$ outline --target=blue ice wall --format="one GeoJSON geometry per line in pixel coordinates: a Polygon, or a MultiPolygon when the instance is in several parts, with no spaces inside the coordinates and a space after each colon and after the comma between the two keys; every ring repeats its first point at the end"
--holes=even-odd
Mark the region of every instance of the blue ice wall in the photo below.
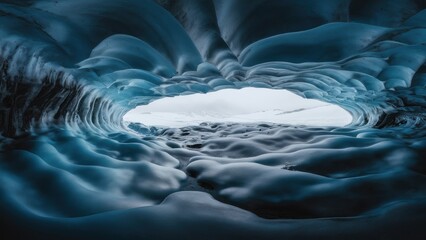
{"type": "Polygon", "coordinates": [[[72,0],[1,0],[0,5],[0,212],[2,218],[0,228],[5,229],[6,239],[136,239],[235,239],[239,238],[268,239],[321,237],[419,239],[426,234],[423,228],[426,191],[425,168],[426,140],[425,123],[426,111],[426,2],[422,0],[325,0],[321,1],[265,0],[169,0],[72,0]],[[267,124],[208,124],[182,129],[161,129],[133,124],[126,126],[122,121],[123,115],[134,107],[165,97],[249,86],[289,90],[301,96],[337,104],[350,112],[354,118],[352,125],[344,128],[321,128],[267,124]]]}

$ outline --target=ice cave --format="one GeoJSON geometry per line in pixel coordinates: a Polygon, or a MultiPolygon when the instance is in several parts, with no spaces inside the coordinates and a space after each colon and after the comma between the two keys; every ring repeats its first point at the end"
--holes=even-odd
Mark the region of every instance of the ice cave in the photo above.
{"type": "Polygon", "coordinates": [[[426,239],[426,208],[426,0],[88,0],[0,0],[0,239],[62,239],[257,239],[426,239]],[[223,93],[217,99],[212,102],[205,97],[223,93]],[[278,93],[295,98],[280,99],[274,95],[278,93]],[[261,106],[256,103],[269,99],[261,106]]]}

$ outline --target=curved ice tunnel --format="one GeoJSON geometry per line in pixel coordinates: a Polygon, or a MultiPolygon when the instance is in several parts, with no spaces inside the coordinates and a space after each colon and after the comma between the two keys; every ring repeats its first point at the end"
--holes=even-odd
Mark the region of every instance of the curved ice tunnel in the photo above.
{"type": "Polygon", "coordinates": [[[112,1],[90,0],[59,1],[41,0],[16,1],[6,0],[0,3],[0,197],[1,229],[13,239],[141,238],[182,239],[204,238],[221,239],[250,238],[261,239],[324,237],[414,239],[424,235],[426,183],[424,157],[426,153],[425,119],[426,97],[426,6],[424,0],[384,1],[347,0],[307,1],[256,0],[204,1],[134,0],[112,1]],[[319,100],[340,106],[353,116],[352,124],[345,127],[312,127],[267,123],[219,123],[177,128],[145,128],[139,124],[131,126],[137,133],[128,129],[122,120],[124,115],[135,107],[170,97],[249,87],[288,90],[305,98],[319,100]]]}

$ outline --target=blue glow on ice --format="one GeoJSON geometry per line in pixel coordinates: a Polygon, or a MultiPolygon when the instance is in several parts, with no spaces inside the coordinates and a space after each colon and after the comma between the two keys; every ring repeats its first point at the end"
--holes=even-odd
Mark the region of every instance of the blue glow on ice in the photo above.
{"type": "MultiPolygon", "coordinates": [[[[426,39],[426,0],[420,0],[168,0],[0,0],[0,233],[2,239],[113,239],[337,239],[424,239],[426,232],[426,39]],[[125,124],[122,116],[131,116],[139,105],[147,111],[167,111],[167,119],[153,121],[152,125],[185,126],[180,128],[148,126],[138,123],[125,124]],[[313,127],[320,120],[340,120],[339,111],[348,111],[341,122],[313,127]],[[194,115],[206,117],[216,122],[189,126],[200,122],[194,115]],[[312,103],[313,99],[336,109],[331,112],[312,103]],[[229,93],[212,104],[208,98],[224,93],[229,93]],[[263,123],[286,119],[292,124],[263,123]],[[186,122],[175,122],[189,116],[186,122]]],[[[144,121],[153,114],[138,114],[144,121]]]]}

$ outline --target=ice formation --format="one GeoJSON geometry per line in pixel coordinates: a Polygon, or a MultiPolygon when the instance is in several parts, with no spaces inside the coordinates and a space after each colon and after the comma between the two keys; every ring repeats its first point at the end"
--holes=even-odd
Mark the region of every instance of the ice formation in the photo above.
{"type": "Polygon", "coordinates": [[[2,239],[297,239],[301,238],[384,239],[421,239],[425,236],[426,208],[426,2],[422,0],[304,0],[176,0],[0,0],[0,226],[2,239]],[[208,123],[180,128],[161,128],[134,123],[126,125],[121,118],[132,109],[163,98],[247,87],[285,89],[304,97],[338,105],[350,113],[353,119],[350,125],[343,127],[321,127],[265,123],[208,123]]]}

